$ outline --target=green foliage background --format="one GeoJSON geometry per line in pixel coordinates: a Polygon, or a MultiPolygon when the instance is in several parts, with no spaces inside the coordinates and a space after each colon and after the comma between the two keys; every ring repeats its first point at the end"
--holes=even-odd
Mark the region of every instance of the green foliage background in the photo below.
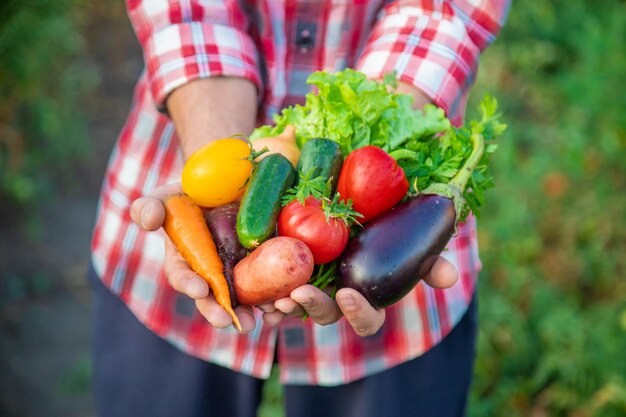
{"type": "Polygon", "coordinates": [[[80,110],[81,100],[91,91],[98,81],[95,68],[82,59],[86,46],[80,28],[84,9],[77,0],[38,0],[34,1],[4,0],[0,5],[0,209],[22,208],[48,200],[60,188],[58,184],[71,182],[72,164],[76,164],[89,153],[84,113],[80,110]]]}
{"type": "Polygon", "coordinates": [[[498,97],[509,128],[493,161],[497,187],[490,192],[480,224],[481,255],[485,265],[480,282],[480,308],[481,330],[470,416],[626,416],[626,173],[626,103],[624,42],[626,38],[626,3],[622,1],[546,1],[514,2],[507,25],[483,59],[474,99],[488,92],[498,97]]]}
{"type": "MultiPolygon", "coordinates": [[[[626,416],[626,214],[626,53],[626,1],[535,0],[513,2],[507,25],[482,58],[479,76],[468,109],[468,119],[476,116],[477,102],[487,93],[497,98],[507,129],[492,160],[496,187],[488,192],[479,224],[479,238],[484,268],[480,278],[480,333],[477,360],[469,410],[470,417],[511,417],[532,416],[611,417],[626,416]]],[[[261,417],[280,416],[280,385],[272,383],[261,417]]]]}
{"type": "MultiPolygon", "coordinates": [[[[482,58],[480,74],[472,94],[468,117],[474,117],[477,103],[487,92],[497,98],[508,128],[492,161],[496,187],[489,191],[480,222],[479,237],[484,268],[480,280],[480,340],[469,414],[473,417],[560,416],[583,417],[626,416],[626,106],[626,53],[626,3],[622,0],[535,0],[514,2],[506,28],[482,58]]],[[[79,101],[93,89],[97,76],[81,59],[85,47],[79,24],[85,6],[75,0],[4,1],[0,6],[0,208],[19,207],[52,196],[71,166],[89,153],[79,101]]],[[[261,417],[282,415],[280,386],[274,375],[267,387],[261,417]]]]}

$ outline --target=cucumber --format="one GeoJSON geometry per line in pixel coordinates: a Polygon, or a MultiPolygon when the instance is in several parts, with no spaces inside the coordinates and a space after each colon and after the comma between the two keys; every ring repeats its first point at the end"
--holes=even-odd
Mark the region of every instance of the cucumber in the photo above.
{"type": "Polygon", "coordinates": [[[260,161],[255,167],[241,201],[236,224],[237,235],[241,244],[246,248],[253,249],[273,235],[281,206],[281,197],[288,188],[292,186],[296,178],[296,172],[290,161],[281,154],[270,154],[260,161]]]}
{"type": "Polygon", "coordinates": [[[334,194],[343,162],[343,156],[339,144],[329,139],[321,138],[315,138],[309,140],[303,145],[296,168],[300,172],[304,174],[308,174],[309,170],[313,169],[313,173],[310,177],[311,179],[322,176],[325,182],[332,177],[331,184],[331,196],[334,194]]]}

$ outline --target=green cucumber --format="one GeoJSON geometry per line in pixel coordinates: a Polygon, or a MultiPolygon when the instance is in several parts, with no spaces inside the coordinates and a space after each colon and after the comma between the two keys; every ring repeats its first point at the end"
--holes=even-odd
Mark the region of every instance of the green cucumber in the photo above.
{"type": "Polygon", "coordinates": [[[311,169],[313,172],[310,179],[322,176],[325,182],[332,178],[331,183],[331,195],[334,194],[343,162],[343,157],[340,146],[338,143],[329,139],[319,138],[315,138],[309,140],[303,145],[297,165],[296,169],[303,174],[308,174],[311,169]]]}
{"type": "Polygon", "coordinates": [[[275,230],[276,223],[281,207],[281,198],[287,189],[292,186],[296,178],[296,172],[290,161],[281,154],[270,154],[257,163],[255,167],[241,201],[236,224],[236,230],[240,242],[245,248],[253,249],[272,236],[275,230]]]}

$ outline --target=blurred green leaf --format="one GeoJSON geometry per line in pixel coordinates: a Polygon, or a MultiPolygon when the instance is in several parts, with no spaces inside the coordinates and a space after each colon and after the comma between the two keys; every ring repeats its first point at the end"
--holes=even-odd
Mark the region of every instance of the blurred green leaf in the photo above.
{"type": "Polygon", "coordinates": [[[626,34],[626,3],[607,0],[597,2],[540,0],[531,2],[513,2],[508,22],[495,44],[483,56],[479,78],[468,107],[471,116],[472,106],[487,93],[498,97],[500,110],[509,124],[493,160],[494,189],[490,190],[478,228],[484,267],[479,285],[481,334],[469,416],[582,416],[599,417],[625,415],[626,335],[624,320],[626,261],[626,168],[626,96],[623,85],[626,56],[621,52],[626,34]]]}
{"type": "Polygon", "coordinates": [[[0,208],[5,209],[43,203],[58,179],[70,175],[72,164],[87,154],[85,115],[82,111],[81,101],[91,92],[98,79],[95,67],[90,66],[84,58],[86,47],[78,22],[85,6],[77,0],[44,0],[19,2],[13,1],[4,2],[0,9],[0,72],[2,79],[0,86],[0,199],[0,208]]]}

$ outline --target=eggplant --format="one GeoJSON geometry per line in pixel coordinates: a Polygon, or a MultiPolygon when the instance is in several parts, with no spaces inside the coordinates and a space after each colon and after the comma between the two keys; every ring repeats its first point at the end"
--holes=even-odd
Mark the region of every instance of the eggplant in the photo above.
{"type": "Polygon", "coordinates": [[[339,260],[337,276],[338,287],[348,287],[356,289],[376,308],[382,308],[392,305],[406,295],[430,269],[454,233],[456,213],[453,201],[448,198],[434,194],[421,194],[397,205],[374,219],[354,238],[350,241],[339,260]]]}
{"type": "Polygon", "coordinates": [[[336,279],[338,288],[350,287],[358,291],[376,308],[385,308],[400,300],[427,274],[455,232],[465,202],[462,194],[473,170],[484,153],[484,137],[480,134],[472,134],[472,152],[456,175],[447,183],[434,183],[414,197],[410,198],[378,216],[368,224],[350,241],[339,259],[336,279]]]}
{"type": "Polygon", "coordinates": [[[213,208],[205,213],[205,219],[211,233],[219,255],[224,265],[224,273],[228,286],[231,300],[231,304],[234,309],[238,304],[234,283],[234,275],[233,271],[236,264],[248,255],[248,250],[241,245],[236,230],[237,214],[239,210],[239,203],[231,203],[213,208]]]}

